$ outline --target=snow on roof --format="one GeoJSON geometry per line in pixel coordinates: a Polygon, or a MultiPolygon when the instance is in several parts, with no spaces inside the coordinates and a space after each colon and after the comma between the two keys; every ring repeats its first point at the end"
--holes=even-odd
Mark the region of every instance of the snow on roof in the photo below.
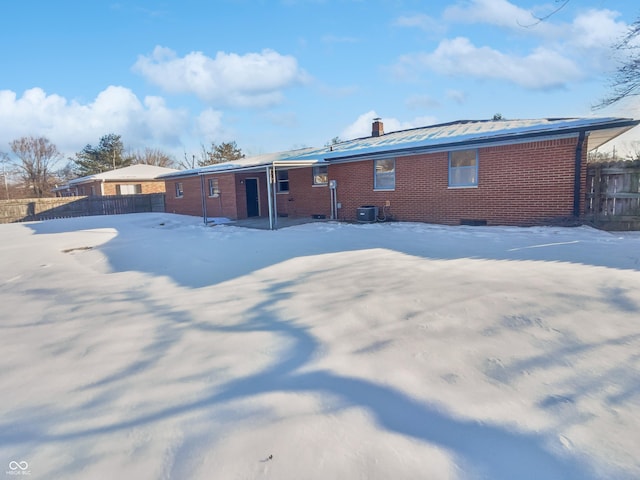
{"type": "Polygon", "coordinates": [[[377,137],[366,137],[343,142],[330,146],[323,156],[328,160],[404,150],[448,148],[457,145],[462,146],[473,143],[486,143],[512,140],[517,141],[524,138],[576,134],[581,131],[598,131],[602,132],[597,141],[589,142],[589,150],[595,148],[637,125],[640,121],[631,119],[607,117],[609,118],[572,118],[513,120],[465,120],[388,133],[377,137]]]}
{"type": "Polygon", "coordinates": [[[324,153],[325,149],[311,148],[303,148],[294,150],[271,153],[261,154],[243,158],[232,161],[196,168],[168,173],[162,176],[163,178],[179,176],[185,176],[199,174],[230,171],[235,171],[239,170],[273,165],[275,163],[300,162],[312,164],[324,160],[316,155],[314,157],[314,152],[319,152],[324,153]]]}
{"type": "Polygon", "coordinates": [[[101,180],[105,180],[116,181],[120,180],[125,181],[139,180],[139,181],[155,179],[164,174],[174,173],[179,171],[174,169],[143,164],[139,164],[96,174],[77,178],[70,181],[68,185],[80,184],[88,181],[101,180]]]}
{"type": "Polygon", "coordinates": [[[162,177],[184,176],[215,172],[234,171],[271,165],[275,163],[313,163],[346,160],[366,155],[398,154],[458,147],[463,148],[467,145],[503,142],[508,141],[518,142],[533,138],[569,135],[577,135],[582,131],[589,133],[587,149],[593,150],[639,124],[640,120],[625,118],[607,117],[605,118],[565,118],[506,120],[463,120],[387,133],[376,137],[367,137],[349,140],[319,148],[308,148],[253,156],[225,163],[167,174],[162,177]]]}

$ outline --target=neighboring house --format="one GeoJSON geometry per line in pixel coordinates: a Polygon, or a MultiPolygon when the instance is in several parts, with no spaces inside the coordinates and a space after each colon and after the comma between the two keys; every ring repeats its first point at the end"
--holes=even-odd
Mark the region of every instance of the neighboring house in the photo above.
{"type": "Polygon", "coordinates": [[[174,169],[142,164],[140,164],[77,178],[72,180],[66,185],[52,189],[57,196],[97,196],[165,193],[165,182],[157,177],[178,171],[174,169]]]}
{"type": "Polygon", "coordinates": [[[356,139],[321,148],[297,150],[246,158],[237,161],[163,175],[166,186],[166,212],[236,219],[252,217],[268,217],[273,228],[279,216],[322,216],[350,221],[361,220],[362,213],[374,211],[378,218],[447,224],[530,225],[579,218],[584,214],[587,153],[599,147],[637,125],[640,121],[625,118],[460,121],[384,134],[382,121],[374,120],[371,137],[356,139]]]}

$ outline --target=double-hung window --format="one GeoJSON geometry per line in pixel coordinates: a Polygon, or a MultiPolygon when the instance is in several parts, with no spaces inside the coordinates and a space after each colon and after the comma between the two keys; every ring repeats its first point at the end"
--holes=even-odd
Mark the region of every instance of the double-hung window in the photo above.
{"type": "MultiPolygon", "coordinates": [[[[121,195],[142,194],[142,184],[117,184],[116,187],[116,195],[121,195]]],[[[94,188],[92,185],[92,189],[94,188]]]]}
{"type": "Polygon", "coordinates": [[[315,186],[326,186],[328,183],[328,167],[325,165],[321,166],[314,166],[312,174],[313,176],[313,180],[312,184],[315,186]]]}
{"type": "Polygon", "coordinates": [[[176,182],[175,185],[175,192],[176,198],[180,198],[183,197],[184,193],[183,186],[182,182],[176,182]]]}
{"type": "Polygon", "coordinates": [[[211,197],[218,197],[220,193],[219,187],[218,178],[212,178],[208,179],[208,196],[211,197]]]}
{"type": "Polygon", "coordinates": [[[449,152],[449,187],[476,187],[478,184],[478,149],[462,150],[449,152]]]}
{"type": "Polygon", "coordinates": [[[289,179],[288,170],[277,170],[277,193],[289,193],[289,179]]]}
{"type": "Polygon", "coordinates": [[[381,159],[379,160],[374,160],[374,190],[395,190],[395,159],[381,159]]]}

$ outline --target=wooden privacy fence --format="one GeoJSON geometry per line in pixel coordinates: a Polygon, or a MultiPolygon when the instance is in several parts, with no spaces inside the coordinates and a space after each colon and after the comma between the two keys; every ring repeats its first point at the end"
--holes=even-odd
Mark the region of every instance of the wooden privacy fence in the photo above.
{"type": "Polygon", "coordinates": [[[0,223],[6,223],[97,215],[109,215],[148,212],[165,212],[165,197],[163,193],[158,194],[149,194],[106,196],[69,197],[30,199],[0,200],[0,223]]]}
{"type": "Polygon", "coordinates": [[[615,164],[599,164],[589,165],[587,175],[586,219],[598,227],[610,230],[640,230],[640,162],[619,162],[615,164]]]}

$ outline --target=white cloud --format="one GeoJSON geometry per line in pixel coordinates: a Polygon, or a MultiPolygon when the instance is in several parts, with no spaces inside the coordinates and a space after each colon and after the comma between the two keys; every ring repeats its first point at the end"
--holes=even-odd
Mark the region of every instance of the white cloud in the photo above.
{"type": "MultiPolygon", "coordinates": [[[[372,123],[374,118],[380,118],[374,109],[362,114],[352,123],[345,128],[340,134],[340,138],[344,140],[371,136],[372,130],[372,123]]],[[[381,117],[386,133],[434,124],[437,118],[430,116],[421,116],[408,121],[401,121],[395,118],[389,117],[381,117]]]]}
{"type": "Polygon", "coordinates": [[[340,138],[344,140],[370,136],[372,129],[372,122],[374,118],[378,118],[377,113],[373,110],[362,114],[352,123],[345,128],[340,134],[340,138]]]}
{"type": "Polygon", "coordinates": [[[602,59],[606,59],[611,57],[611,50],[613,45],[620,41],[622,37],[627,33],[628,26],[625,22],[615,21],[620,14],[617,12],[609,10],[596,10],[592,9],[578,15],[573,21],[569,30],[567,41],[568,45],[584,53],[586,58],[591,58],[598,57],[602,59]]]}
{"type": "Polygon", "coordinates": [[[524,9],[506,0],[472,0],[449,7],[444,11],[443,18],[452,23],[469,23],[490,25],[507,29],[524,36],[540,37],[548,41],[558,41],[564,44],[577,47],[602,50],[607,49],[626,32],[628,25],[624,22],[615,20],[621,15],[617,11],[606,9],[590,9],[580,11],[570,23],[558,21],[560,14],[550,16],[543,21],[538,20],[546,16],[559,6],[547,5],[545,10],[537,12],[533,10],[524,9]]]}
{"type": "Polygon", "coordinates": [[[428,69],[445,75],[456,76],[466,76],[485,79],[501,79],[531,89],[543,89],[563,87],[567,82],[581,79],[583,75],[580,69],[573,61],[550,49],[543,47],[539,47],[525,57],[505,54],[489,47],[475,47],[468,38],[459,37],[451,40],[447,39],[441,42],[433,53],[403,55],[400,59],[398,65],[401,70],[422,69],[428,69]]]}
{"type": "Polygon", "coordinates": [[[167,107],[163,99],[158,97],[145,97],[142,101],[129,89],[117,86],[110,86],[99,93],[93,102],[85,104],[68,100],[56,94],[48,94],[40,88],[29,89],[20,97],[11,90],[0,90],[0,150],[8,150],[8,143],[17,138],[30,135],[47,137],[67,156],[71,156],[89,143],[96,144],[103,135],[110,133],[121,134],[126,147],[137,148],[148,146],[160,147],[176,145],[180,140],[178,133],[186,128],[188,122],[186,112],[181,110],[173,110],[167,107]]]}
{"type": "Polygon", "coordinates": [[[506,0],[471,0],[471,1],[454,5],[445,9],[442,17],[447,21],[453,23],[475,23],[498,26],[523,35],[544,36],[549,37],[560,34],[560,28],[550,20],[542,22],[537,19],[549,12],[538,14],[520,7],[506,0]]]}
{"type": "Polygon", "coordinates": [[[259,53],[238,54],[218,52],[214,59],[200,52],[192,52],[179,58],[174,51],[158,45],[150,56],[140,56],[132,69],[141,74],[149,81],[159,86],[168,93],[191,93],[203,100],[212,104],[245,107],[265,107],[281,103],[283,99],[283,90],[308,81],[308,75],[299,67],[296,58],[266,49],[259,53]]]}
{"type": "MultiPolygon", "coordinates": [[[[583,79],[592,74],[597,75],[614,67],[611,51],[611,45],[620,39],[629,26],[625,23],[617,20],[621,13],[608,9],[596,9],[582,10],[570,21],[564,21],[564,10],[539,21],[559,7],[556,5],[548,4],[528,10],[520,7],[506,0],[470,0],[448,7],[443,14],[443,19],[452,24],[478,24],[501,28],[519,36],[533,39],[540,43],[534,53],[528,56],[500,53],[517,68],[539,67],[539,58],[550,58],[552,62],[548,69],[561,68],[553,75],[547,75],[537,86],[535,81],[530,82],[522,81],[522,76],[512,71],[507,73],[507,79],[527,88],[545,88],[575,80],[577,71],[583,70],[583,79]]],[[[502,63],[495,54],[488,57],[493,65],[502,63]]],[[[493,47],[496,54],[503,49],[504,39],[501,45],[493,47]]],[[[529,74],[536,77],[541,70],[532,69],[529,74]]],[[[480,78],[488,78],[487,75],[479,74],[480,78]]],[[[496,75],[490,78],[500,77],[496,75]]]]}

